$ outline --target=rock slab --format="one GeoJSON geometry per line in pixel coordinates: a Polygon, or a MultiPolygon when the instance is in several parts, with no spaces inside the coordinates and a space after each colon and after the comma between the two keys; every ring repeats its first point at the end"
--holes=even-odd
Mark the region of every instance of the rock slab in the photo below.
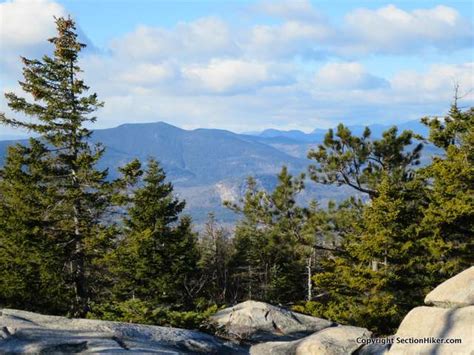
{"type": "Polygon", "coordinates": [[[370,338],[371,332],[364,328],[348,326],[337,326],[325,329],[299,340],[288,342],[268,342],[252,346],[250,350],[250,355],[340,355],[351,354],[362,346],[357,342],[357,338],[370,338]]]}
{"type": "Polygon", "coordinates": [[[246,301],[235,306],[221,310],[211,317],[211,321],[218,330],[219,334],[225,337],[253,343],[265,341],[280,340],[292,340],[301,338],[307,335],[335,325],[333,322],[323,319],[301,314],[294,312],[262,302],[252,301],[246,301]]]}
{"type": "Polygon", "coordinates": [[[444,308],[463,307],[471,305],[474,305],[474,266],[469,268],[442,283],[428,294],[425,299],[425,304],[444,308]]]}
{"type": "Polygon", "coordinates": [[[83,319],[71,319],[55,316],[48,316],[30,312],[2,308],[0,318],[0,354],[7,353],[17,354],[28,353],[102,353],[148,353],[171,354],[243,354],[248,353],[247,349],[225,342],[207,334],[196,331],[175,328],[83,319]]]}
{"type": "Polygon", "coordinates": [[[415,308],[409,312],[402,322],[395,336],[394,342],[388,354],[406,355],[413,354],[437,354],[435,355],[450,354],[473,354],[474,350],[474,306],[450,309],[434,307],[428,307],[424,306],[415,308]],[[433,343],[433,339],[460,339],[461,343],[433,343]],[[404,339],[404,343],[400,343],[397,339],[404,339]],[[426,338],[428,342],[422,343],[426,338]]]}

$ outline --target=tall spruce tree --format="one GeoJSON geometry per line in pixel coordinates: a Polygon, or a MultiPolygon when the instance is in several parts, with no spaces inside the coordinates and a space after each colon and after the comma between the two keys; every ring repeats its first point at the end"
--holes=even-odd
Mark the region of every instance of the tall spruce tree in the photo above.
{"type": "Polygon", "coordinates": [[[203,296],[206,297],[207,302],[219,304],[225,304],[230,297],[230,285],[231,287],[229,264],[233,250],[232,241],[230,237],[230,233],[223,227],[219,225],[214,214],[210,213],[203,232],[200,235],[198,246],[200,257],[198,264],[201,275],[200,285],[203,289],[203,296]]]}
{"type": "Polygon", "coordinates": [[[95,122],[96,118],[90,115],[102,105],[95,94],[86,94],[88,88],[80,77],[81,70],[78,65],[78,55],[85,45],[78,41],[74,21],[70,18],[56,18],[57,36],[48,40],[54,45],[54,53],[52,57],[45,55],[41,60],[22,58],[24,80],[19,82],[23,91],[31,96],[33,101],[10,92],[5,95],[11,110],[33,118],[34,119],[17,119],[0,116],[0,123],[28,130],[39,136],[33,143],[40,141],[44,143],[47,151],[41,161],[45,173],[37,177],[37,184],[44,186],[51,197],[46,209],[54,211],[55,219],[47,229],[49,238],[56,241],[57,245],[61,245],[66,255],[65,273],[74,296],[70,306],[72,314],[77,316],[84,315],[88,309],[88,303],[91,297],[91,284],[94,259],[102,254],[101,250],[108,242],[106,229],[100,222],[110,200],[106,179],[107,171],[96,170],[95,165],[103,154],[103,148],[97,145],[93,146],[87,141],[92,132],[84,125],[95,122]]]}
{"type": "Polygon", "coordinates": [[[381,334],[390,334],[409,310],[422,301],[426,290],[426,272],[423,264],[426,257],[425,250],[420,242],[417,230],[422,218],[422,212],[426,205],[424,182],[417,180],[400,186],[400,182],[387,176],[382,179],[378,188],[379,195],[361,209],[362,217],[354,220],[349,233],[345,235],[336,251],[323,261],[323,268],[314,278],[316,286],[321,292],[326,293],[324,304],[319,310],[321,315],[342,322],[364,326],[381,334]]]}
{"type": "MultiPolygon", "coordinates": [[[[192,288],[194,275],[197,269],[198,255],[195,236],[191,229],[191,221],[188,216],[180,217],[186,203],[175,197],[172,184],[166,181],[166,174],[155,160],[151,159],[144,174],[143,181],[143,186],[139,187],[133,192],[124,222],[125,226],[124,236],[111,257],[112,271],[114,275],[114,281],[113,294],[116,301],[121,302],[136,298],[154,307],[162,305],[171,305],[175,307],[189,307],[194,296],[192,288]]],[[[132,170],[136,171],[141,168],[136,165],[132,170]]]]}
{"type": "Polygon", "coordinates": [[[234,281],[242,291],[238,299],[257,299],[270,302],[287,303],[304,297],[306,285],[305,274],[305,260],[300,246],[304,241],[303,231],[306,215],[305,210],[296,203],[297,194],[303,189],[303,177],[293,178],[285,166],[278,176],[278,184],[272,193],[258,189],[254,179],[249,177],[247,191],[240,205],[226,203],[233,211],[242,215],[242,219],[237,225],[235,233],[235,252],[232,262],[234,281]]]}
{"type": "Polygon", "coordinates": [[[311,301],[324,295],[324,292],[320,294],[319,290],[314,288],[313,279],[314,272],[322,272],[322,261],[332,253],[338,251],[339,242],[347,233],[347,228],[354,223],[355,217],[353,213],[349,215],[343,212],[354,212],[356,209],[347,209],[347,205],[342,204],[338,207],[333,201],[329,201],[327,208],[321,208],[316,200],[309,202],[309,207],[307,211],[307,216],[304,227],[302,231],[304,238],[300,244],[300,248],[303,252],[306,258],[306,274],[307,278],[306,295],[306,301],[311,301]]]}
{"type": "Polygon", "coordinates": [[[425,168],[424,172],[430,183],[429,190],[429,205],[425,211],[422,226],[424,238],[431,255],[428,262],[433,273],[433,284],[439,283],[439,280],[448,278],[470,266],[474,263],[473,249],[474,245],[474,108],[463,111],[458,107],[456,98],[447,116],[441,120],[437,118],[425,118],[421,121],[430,128],[429,140],[435,145],[443,150],[444,156],[435,156],[431,164],[425,168]]]}
{"type": "Polygon", "coordinates": [[[18,308],[51,313],[63,314],[68,311],[68,300],[72,295],[67,286],[67,281],[63,269],[66,258],[63,246],[66,240],[60,241],[56,238],[51,237],[51,228],[55,223],[54,202],[48,192],[48,186],[41,183],[46,173],[42,160],[47,154],[46,146],[35,140],[31,140],[29,147],[18,145],[9,147],[4,167],[0,171],[0,304],[4,307],[18,308]]]}

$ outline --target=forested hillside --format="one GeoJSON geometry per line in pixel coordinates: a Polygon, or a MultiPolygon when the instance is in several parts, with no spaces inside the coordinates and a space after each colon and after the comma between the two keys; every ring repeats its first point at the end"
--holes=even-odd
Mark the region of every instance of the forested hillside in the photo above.
{"type": "Polygon", "coordinates": [[[457,92],[447,116],[421,118],[428,134],[393,128],[374,134],[368,127],[355,132],[342,124],[326,132],[320,144],[309,147],[306,158],[291,156],[260,140],[277,138],[244,136],[216,130],[185,131],[162,123],[147,125],[125,125],[112,129],[123,134],[115,136],[86,128],[96,121],[95,113],[103,104],[80,77],[79,56],[85,45],[79,42],[72,18],[57,18],[57,35],[50,40],[55,54],[37,59],[22,58],[24,80],[19,84],[30,99],[11,92],[5,94],[10,109],[19,116],[0,114],[0,124],[30,130],[36,138],[9,146],[0,173],[0,306],[60,315],[199,328],[220,307],[250,299],[276,303],[344,324],[363,326],[379,334],[391,334],[409,310],[421,303],[428,290],[473,264],[474,205],[474,108],[460,109],[457,92]],[[224,208],[238,217],[232,233],[211,214],[202,233],[196,234],[192,219],[184,213],[187,201],[175,193],[174,184],[186,187],[191,176],[206,185],[227,179],[230,174],[255,175],[255,171],[276,176],[270,185],[250,176],[236,196],[223,190],[224,208]],[[312,193],[313,187],[352,190],[353,197],[328,203],[312,193]],[[426,144],[434,145],[440,154],[426,159],[426,144]],[[159,160],[152,155],[161,150],[167,158],[159,160]],[[137,137],[151,144],[138,144],[137,137]]]}
{"type": "MultiPolygon", "coordinates": [[[[150,157],[155,157],[166,171],[168,180],[173,182],[177,193],[188,202],[184,212],[193,216],[194,221],[201,229],[211,211],[219,220],[228,225],[235,223],[238,217],[222,205],[225,200],[237,200],[244,195],[246,177],[253,176],[261,187],[271,191],[277,185],[277,174],[283,165],[287,166],[290,172],[296,174],[306,169],[310,162],[306,156],[308,151],[322,143],[325,133],[319,131],[314,134],[304,134],[304,132],[268,130],[256,135],[238,134],[223,130],[201,129],[189,131],[161,122],[144,124],[127,124],[114,128],[92,131],[90,142],[103,144],[106,149],[102,158],[98,163],[99,168],[109,170],[108,180],[113,180],[119,176],[119,167],[136,158],[145,161],[150,157]]],[[[298,196],[301,202],[307,203],[312,199],[316,199],[325,207],[330,200],[340,202],[355,194],[352,190],[342,187],[307,184],[306,189],[298,196]]],[[[432,155],[441,154],[432,144],[426,143],[421,165],[429,164],[432,155]]],[[[27,140],[20,141],[0,141],[0,166],[4,161],[8,146],[18,143],[27,144],[27,140]]],[[[416,134],[426,132],[426,127],[419,122],[409,122],[402,127],[411,127],[416,134]]],[[[370,125],[374,138],[380,137],[382,127],[387,130],[390,126],[370,125]]],[[[361,132],[360,126],[349,127],[356,134],[361,132]]]]}

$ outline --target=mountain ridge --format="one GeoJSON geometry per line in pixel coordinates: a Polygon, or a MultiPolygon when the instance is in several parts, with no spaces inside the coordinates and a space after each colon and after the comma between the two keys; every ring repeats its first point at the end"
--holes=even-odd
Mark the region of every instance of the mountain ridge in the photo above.
{"type": "MultiPolygon", "coordinates": [[[[202,223],[210,211],[216,212],[217,217],[232,223],[236,217],[222,206],[224,200],[238,201],[245,191],[245,178],[254,175],[262,188],[273,189],[277,181],[276,175],[285,164],[293,174],[305,171],[310,162],[306,157],[308,151],[322,142],[326,130],[318,134],[290,131],[289,137],[284,131],[274,130],[265,135],[240,134],[225,130],[201,128],[190,130],[180,128],[165,122],[160,121],[149,123],[128,123],[112,128],[94,130],[91,138],[91,142],[101,142],[107,149],[97,167],[109,169],[110,179],[118,176],[117,168],[136,158],[145,161],[150,157],[156,157],[166,171],[168,180],[174,184],[177,194],[187,201],[187,213],[191,214],[197,223],[202,223]]],[[[349,189],[326,185],[308,184],[301,198],[306,202],[314,198],[324,205],[329,199],[342,200],[354,192],[349,189]]],[[[0,165],[2,165],[8,146],[19,142],[26,143],[27,139],[0,141],[0,165]]],[[[378,126],[375,131],[380,131],[382,127],[389,128],[384,126],[378,126]]]]}

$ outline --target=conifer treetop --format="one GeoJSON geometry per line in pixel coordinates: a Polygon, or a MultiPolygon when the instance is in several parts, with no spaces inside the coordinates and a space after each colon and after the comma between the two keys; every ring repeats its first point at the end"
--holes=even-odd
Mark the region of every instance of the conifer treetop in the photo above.
{"type": "Polygon", "coordinates": [[[95,122],[96,117],[89,115],[104,105],[99,101],[95,93],[86,95],[89,88],[79,76],[81,70],[78,64],[79,53],[86,45],[78,41],[74,19],[61,17],[55,19],[57,31],[57,36],[47,40],[55,46],[53,57],[46,55],[40,60],[21,57],[23,64],[23,80],[18,82],[24,92],[31,95],[33,101],[11,92],[5,94],[9,106],[12,111],[22,113],[33,118],[33,120],[16,119],[0,115],[0,124],[28,130],[38,134],[54,146],[62,145],[57,138],[65,132],[73,132],[83,138],[90,137],[91,131],[82,126],[88,122],[95,122]]]}

